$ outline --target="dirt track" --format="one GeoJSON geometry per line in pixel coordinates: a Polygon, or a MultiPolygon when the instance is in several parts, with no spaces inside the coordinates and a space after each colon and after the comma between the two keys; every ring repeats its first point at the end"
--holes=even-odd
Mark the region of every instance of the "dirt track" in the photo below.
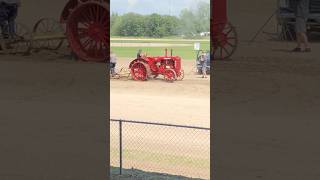
{"type": "MultiPolygon", "coordinates": [[[[204,79],[194,73],[194,61],[190,60],[186,60],[182,63],[186,74],[184,81],[177,81],[173,83],[168,83],[164,81],[162,76],[145,82],[137,82],[126,78],[117,80],[111,80],[110,88],[111,108],[111,118],[164,123],[193,126],[210,127],[210,78],[204,79]]],[[[125,145],[128,151],[136,155],[126,158],[126,167],[130,168],[133,167],[140,169],[186,176],[208,178],[209,174],[209,132],[186,130],[174,128],[155,127],[142,125],[125,125],[125,145]],[[173,160],[177,163],[174,168],[172,163],[167,163],[173,160]],[[193,163],[186,163],[186,159],[191,159],[193,163]],[[163,158],[165,161],[158,161],[163,158]],[[143,151],[145,155],[140,155],[143,151]],[[142,159],[150,158],[146,161],[142,159]],[[174,156],[178,156],[170,160],[174,156]],[[161,147],[166,146],[166,148],[161,147]]],[[[117,149],[118,143],[118,133],[117,124],[112,123],[111,136],[111,147],[117,149]]],[[[118,68],[127,67],[130,60],[120,58],[118,68]]],[[[113,163],[117,163],[117,156],[112,154],[113,163]]]]}
{"type": "MultiPolygon", "coordinates": [[[[111,118],[115,118],[150,121],[176,124],[209,127],[210,111],[210,78],[204,79],[194,73],[194,61],[190,60],[185,60],[183,63],[183,67],[186,73],[184,81],[177,81],[173,83],[166,83],[160,75],[157,79],[153,79],[146,82],[138,82],[124,78],[119,80],[111,80],[110,88],[111,94],[111,118]],[[123,108],[125,106],[128,108],[123,108]]],[[[121,59],[119,61],[118,68],[127,67],[130,61],[131,60],[121,59]]]]}

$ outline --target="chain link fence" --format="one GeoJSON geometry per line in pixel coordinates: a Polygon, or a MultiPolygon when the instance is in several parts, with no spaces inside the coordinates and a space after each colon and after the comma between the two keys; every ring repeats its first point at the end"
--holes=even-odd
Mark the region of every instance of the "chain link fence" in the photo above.
{"type": "Polygon", "coordinates": [[[111,166],[115,167],[119,167],[117,171],[112,173],[123,174],[123,169],[129,169],[133,168],[149,172],[177,175],[193,178],[209,179],[210,175],[210,129],[201,127],[187,126],[168,124],[121,120],[111,119],[110,126],[110,147],[111,166]]]}

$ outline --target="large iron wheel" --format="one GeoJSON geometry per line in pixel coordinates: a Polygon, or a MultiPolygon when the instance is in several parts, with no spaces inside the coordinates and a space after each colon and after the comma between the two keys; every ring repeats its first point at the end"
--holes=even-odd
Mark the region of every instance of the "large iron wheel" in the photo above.
{"type": "Polygon", "coordinates": [[[215,28],[220,31],[215,34],[213,34],[212,41],[213,46],[214,60],[222,60],[229,59],[234,53],[236,49],[238,44],[238,40],[237,33],[235,28],[232,24],[228,22],[229,23],[214,24],[215,28]]]}
{"type": "Polygon", "coordinates": [[[109,31],[109,11],[107,7],[106,3],[97,1],[89,1],[83,2],[79,1],[78,5],[72,11],[68,18],[67,23],[67,35],[69,42],[70,46],[77,56],[81,59],[86,61],[105,62],[108,56],[107,51],[109,47],[109,37],[108,33],[109,31]]]}

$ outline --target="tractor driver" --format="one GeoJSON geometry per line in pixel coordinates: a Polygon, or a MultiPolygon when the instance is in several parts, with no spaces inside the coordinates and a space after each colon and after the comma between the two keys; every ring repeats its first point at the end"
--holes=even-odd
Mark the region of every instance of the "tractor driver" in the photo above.
{"type": "Polygon", "coordinates": [[[137,54],[137,59],[144,58],[148,55],[147,54],[142,52],[142,51],[140,48],[137,54]]]}
{"type": "Polygon", "coordinates": [[[142,50],[140,48],[137,54],[137,59],[138,59],[142,58],[143,54],[142,55],[142,50]]]}

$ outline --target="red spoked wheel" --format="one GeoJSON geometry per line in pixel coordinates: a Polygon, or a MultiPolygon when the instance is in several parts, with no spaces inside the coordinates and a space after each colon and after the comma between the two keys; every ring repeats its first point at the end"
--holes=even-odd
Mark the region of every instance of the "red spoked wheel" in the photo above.
{"type": "Polygon", "coordinates": [[[182,81],[184,78],[184,71],[182,68],[177,76],[177,80],[182,81]]]}
{"type": "Polygon", "coordinates": [[[143,81],[147,80],[148,76],[148,65],[144,64],[146,63],[140,62],[136,62],[133,64],[132,65],[130,69],[130,72],[133,79],[137,81],[143,81]]]}
{"type": "Polygon", "coordinates": [[[235,28],[232,24],[228,22],[228,23],[213,24],[215,30],[213,34],[212,41],[213,47],[212,45],[214,56],[214,60],[224,60],[230,58],[234,53],[238,45],[238,40],[237,33],[235,28]]]}
{"type": "Polygon", "coordinates": [[[85,61],[106,62],[108,56],[107,51],[109,48],[109,12],[108,8],[107,3],[98,1],[87,1],[83,2],[79,1],[78,5],[71,12],[68,18],[66,28],[68,40],[71,48],[76,55],[81,59],[85,61]]]}
{"type": "Polygon", "coordinates": [[[167,70],[164,70],[163,76],[164,74],[164,79],[169,82],[173,82],[173,81],[177,80],[176,72],[174,70],[170,69],[165,69],[167,70]]]}

